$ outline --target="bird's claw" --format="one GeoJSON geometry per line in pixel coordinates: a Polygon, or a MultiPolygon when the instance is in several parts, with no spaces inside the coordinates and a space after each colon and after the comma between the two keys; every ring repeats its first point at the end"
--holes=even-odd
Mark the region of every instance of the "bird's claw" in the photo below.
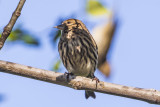
{"type": "Polygon", "coordinates": [[[71,73],[65,72],[64,74],[66,77],[67,81],[69,81],[69,76],[73,76],[73,73],[71,73]]]}
{"type": "Polygon", "coordinates": [[[98,78],[96,77],[92,78],[92,81],[95,80],[96,80],[96,89],[99,82],[100,82],[98,78]]]}

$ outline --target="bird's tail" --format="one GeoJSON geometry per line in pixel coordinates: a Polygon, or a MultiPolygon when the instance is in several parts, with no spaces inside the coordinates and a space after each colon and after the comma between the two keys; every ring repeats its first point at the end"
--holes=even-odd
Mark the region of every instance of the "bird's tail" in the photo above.
{"type": "Polygon", "coordinates": [[[85,89],[85,97],[87,100],[90,96],[91,97],[95,99],[96,97],[95,93],[92,91],[86,91],[85,89]]]}

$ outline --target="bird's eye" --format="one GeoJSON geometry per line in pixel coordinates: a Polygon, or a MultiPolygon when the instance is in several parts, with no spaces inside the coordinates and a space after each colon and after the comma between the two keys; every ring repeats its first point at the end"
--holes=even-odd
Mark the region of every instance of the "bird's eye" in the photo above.
{"type": "Polygon", "coordinates": [[[67,24],[70,24],[72,22],[67,22],[67,24]]]}

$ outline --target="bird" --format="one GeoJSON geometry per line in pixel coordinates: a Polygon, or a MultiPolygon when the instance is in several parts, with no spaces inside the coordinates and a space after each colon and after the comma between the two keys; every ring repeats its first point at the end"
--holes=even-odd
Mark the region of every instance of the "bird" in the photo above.
{"type": "MultiPolygon", "coordinates": [[[[60,30],[61,30],[61,34],[60,39],[58,45],[58,49],[60,56],[61,59],[64,65],[68,72],[68,74],[72,74],[76,76],[81,76],[93,79],[94,80],[96,80],[96,85],[98,80],[99,83],[99,79],[94,76],[94,73],[97,67],[98,61],[98,48],[96,43],[94,39],[87,28],[83,22],[77,19],[68,19],[60,23],[62,24],[54,27],[60,30]]],[[[89,97],[96,98],[96,96],[94,92],[89,90],[85,90],[85,98],[88,99],[89,97]]]]}

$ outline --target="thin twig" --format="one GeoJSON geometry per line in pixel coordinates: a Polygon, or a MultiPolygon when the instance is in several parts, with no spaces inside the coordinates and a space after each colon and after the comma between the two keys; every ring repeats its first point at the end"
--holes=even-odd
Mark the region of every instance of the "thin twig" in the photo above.
{"type": "Polygon", "coordinates": [[[0,60],[0,72],[3,72],[17,75],[25,77],[27,77],[35,79],[52,83],[69,87],[76,89],[83,90],[91,90],[97,92],[109,94],[131,98],[145,101],[151,103],[156,104],[160,104],[160,91],[159,91],[152,89],[146,89],[131,87],[115,84],[105,82],[101,81],[98,84],[96,89],[96,81],[91,81],[93,80],[88,78],[77,76],[70,76],[69,81],[68,83],[65,75],[63,73],[59,73],[51,71],[35,68],[28,66],[18,64],[9,62],[3,61],[0,60]]]}
{"type": "Polygon", "coordinates": [[[16,9],[13,13],[11,18],[8,24],[5,26],[0,39],[0,50],[2,48],[6,40],[10,34],[15,23],[19,16],[20,16],[22,8],[26,0],[20,0],[18,5],[16,9]]]}

